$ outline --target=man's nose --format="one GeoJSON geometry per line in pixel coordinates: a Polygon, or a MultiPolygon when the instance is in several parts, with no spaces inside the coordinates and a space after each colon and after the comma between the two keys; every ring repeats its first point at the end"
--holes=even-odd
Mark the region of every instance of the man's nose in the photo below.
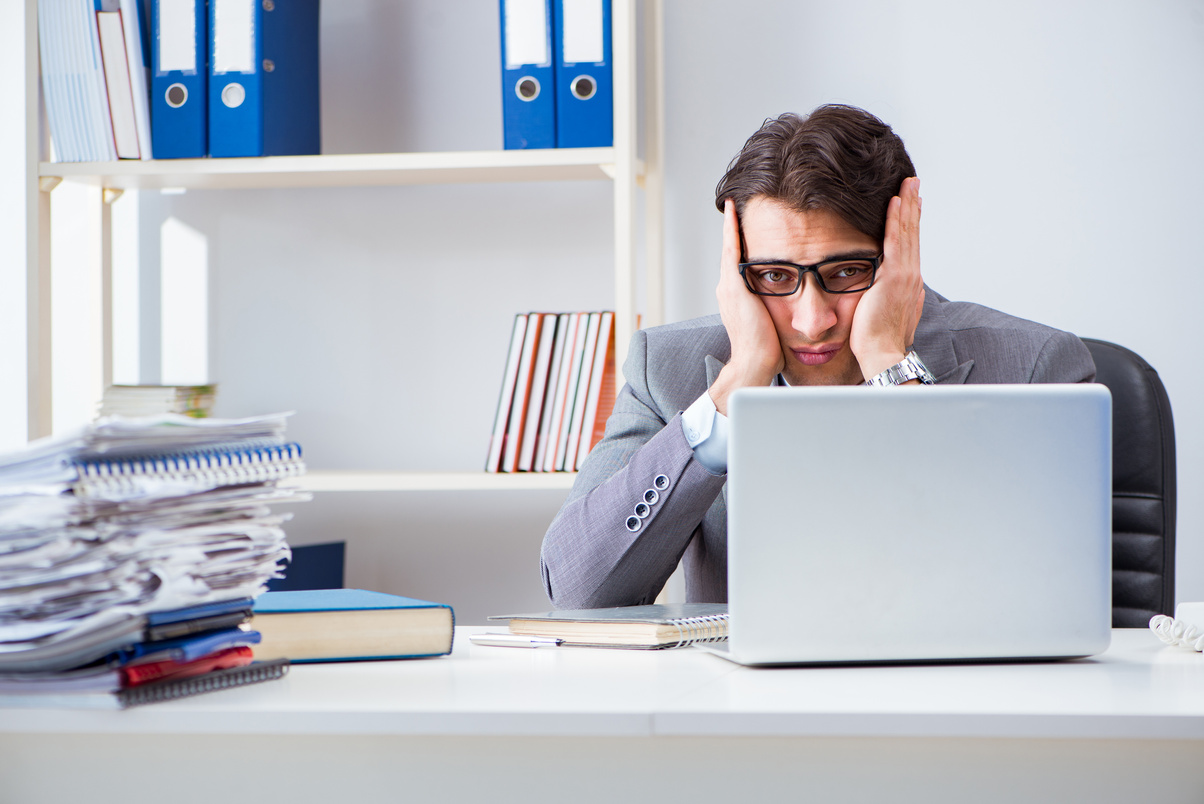
{"type": "Polygon", "coordinates": [[[804,276],[800,289],[790,300],[792,307],[792,327],[811,341],[819,341],[837,323],[832,294],[825,293],[818,285],[817,279],[809,274],[804,276]]]}

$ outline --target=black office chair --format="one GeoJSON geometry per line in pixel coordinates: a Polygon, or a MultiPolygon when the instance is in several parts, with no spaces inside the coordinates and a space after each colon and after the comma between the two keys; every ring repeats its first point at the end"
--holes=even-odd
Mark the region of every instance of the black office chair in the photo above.
{"type": "Polygon", "coordinates": [[[1173,614],[1175,567],[1176,477],[1174,426],[1169,398],[1155,369],[1137,354],[1112,342],[1083,338],[1097,366],[1096,380],[1109,388],[1113,402],[1113,627],[1146,627],[1154,614],[1173,614]]]}

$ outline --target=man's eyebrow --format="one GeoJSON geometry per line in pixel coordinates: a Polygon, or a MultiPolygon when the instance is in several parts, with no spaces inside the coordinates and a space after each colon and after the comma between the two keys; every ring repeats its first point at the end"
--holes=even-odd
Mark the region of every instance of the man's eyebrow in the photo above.
{"type": "MultiPolygon", "coordinates": [[[[878,257],[883,253],[878,249],[859,249],[851,251],[829,254],[817,262],[822,263],[836,261],[870,259],[878,257]]],[[[790,260],[773,257],[754,259],[746,259],[745,262],[754,263],[770,263],[793,264],[790,260]]]]}

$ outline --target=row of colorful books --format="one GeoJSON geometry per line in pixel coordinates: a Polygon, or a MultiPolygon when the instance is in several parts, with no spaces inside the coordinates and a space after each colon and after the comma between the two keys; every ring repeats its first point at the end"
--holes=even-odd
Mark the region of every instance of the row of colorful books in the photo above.
{"type": "Polygon", "coordinates": [[[284,659],[264,660],[253,651],[261,634],[244,626],[269,579],[279,577],[290,555],[282,525],[290,516],[271,512],[270,506],[304,501],[310,496],[277,484],[304,471],[299,447],[284,440],[286,413],[243,419],[201,419],[169,414],[140,418],[108,417],[68,435],[41,440],[0,458],[0,705],[83,705],[88,700],[124,707],[279,678],[288,668],[284,659]]]}
{"type": "Polygon", "coordinates": [[[593,446],[601,439],[615,400],[614,312],[547,313],[537,312],[516,315],[486,463],[487,472],[528,472],[575,471],[593,446]]]}

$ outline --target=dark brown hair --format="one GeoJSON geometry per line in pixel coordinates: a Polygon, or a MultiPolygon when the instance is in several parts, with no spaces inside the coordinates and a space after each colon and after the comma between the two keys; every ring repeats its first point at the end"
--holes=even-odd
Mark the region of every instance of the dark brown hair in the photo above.
{"type": "Polygon", "coordinates": [[[858,230],[878,240],[884,240],[886,211],[891,198],[898,194],[902,181],[916,173],[901,139],[884,122],[864,110],[848,105],[820,105],[805,118],[791,112],[765,121],[734,158],[716,189],[716,207],[722,212],[726,198],[732,198],[739,214],[753,196],[766,196],[799,211],[826,210],[836,214],[858,230]]]}

